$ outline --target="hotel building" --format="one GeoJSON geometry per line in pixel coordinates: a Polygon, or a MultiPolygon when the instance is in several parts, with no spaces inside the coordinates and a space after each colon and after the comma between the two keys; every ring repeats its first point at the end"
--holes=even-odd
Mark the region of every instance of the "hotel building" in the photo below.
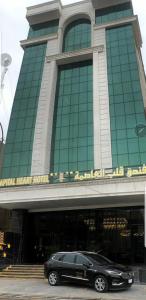
{"type": "Polygon", "coordinates": [[[87,0],[63,6],[59,0],[28,7],[26,16],[30,27],[27,39],[21,42],[24,54],[12,110],[4,154],[0,183],[0,214],[7,217],[0,224],[0,230],[5,232],[5,241],[12,245],[13,262],[17,261],[35,263],[42,263],[51,252],[59,250],[99,250],[115,261],[132,264],[143,264],[146,260],[146,251],[144,247],[144,199],[146,179],[146,82],[141,53],[142,40],[137,16],[133,12],[132,1],[124,0],[87,0]]]}

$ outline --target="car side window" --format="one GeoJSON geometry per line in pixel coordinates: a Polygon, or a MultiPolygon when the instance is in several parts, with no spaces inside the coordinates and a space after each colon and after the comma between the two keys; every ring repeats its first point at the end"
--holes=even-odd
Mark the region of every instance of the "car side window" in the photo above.
{"type": "Polygon", "coordinates": [[[63,258],[63,262],[70,263],[74,263],[75,261],[75,255],[73,254],[65,254],[63,258]]]}
{"type": "Polygon", "coordinates": [[[53,260],[62,261],[63,255],[64,254],[60,254],[59,253],[55,254],[52,258],[53,260]]]}
{"type": "Polygon", "coordinates": [[[90,263],[89,260],[84,257],[85,256],[80,255],[76,255],[76,262],[74,263],[82,265],[84,264],[88,265],[90,263]]]}

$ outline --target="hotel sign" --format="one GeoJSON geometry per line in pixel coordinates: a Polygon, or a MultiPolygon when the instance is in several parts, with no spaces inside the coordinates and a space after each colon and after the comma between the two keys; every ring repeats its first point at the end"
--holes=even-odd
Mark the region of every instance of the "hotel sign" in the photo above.
{"type": "Polygon", "coordinates": [[[61,183],[74,182],[78,182],[90,180],[103,180],[121,178],[140,176],[146,175],[146,165],[143,165],[143,166],[135,168],[127,168],[121,167],[114,169],[105,169],[93,170],[85,172],[81,172],[77,171],[73,172],[52,173],[45,175],[34,176],[24,177],[12,178],[0,179],[0,187],[9,187],[22,186],[33,185],[48,184],[61,183]]]}

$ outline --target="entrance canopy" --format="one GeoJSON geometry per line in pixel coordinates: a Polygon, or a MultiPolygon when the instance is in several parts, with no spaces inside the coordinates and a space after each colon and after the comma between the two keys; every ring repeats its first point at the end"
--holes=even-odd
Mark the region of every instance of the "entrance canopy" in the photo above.
{"type": "Polygon", "coordinates": [[[87,181],[67,183],[49,184],[44,184],[20,186],[4,187],[0,188],[0,207],[8,209],[27,209],[30,211],[42,211],[61,210],[74,209],[99,207],[108,207],[137,206],[144,205],[144,194],[145,188],[146,176],[140,176],[142,177],[122,178],[118,179],[98,180],[87,181]]]}

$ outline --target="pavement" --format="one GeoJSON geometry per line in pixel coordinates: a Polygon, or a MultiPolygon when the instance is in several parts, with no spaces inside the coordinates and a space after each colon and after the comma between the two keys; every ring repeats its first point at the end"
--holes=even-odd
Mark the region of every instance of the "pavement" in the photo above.
{"type": "Polygon", "coordinates": [[[100,300],[146,300],[146,285],[135,284],[129,289],[124,291],[103,293],[105,294],[98,293],[93,289],[89,287],[82,286],[78,286],[71,284],[61,284],[63,285],[53,287],[48,285],[48,281],[45,279],[22,279],[0,278],[0,300],[47,300],[100,300]]]}

